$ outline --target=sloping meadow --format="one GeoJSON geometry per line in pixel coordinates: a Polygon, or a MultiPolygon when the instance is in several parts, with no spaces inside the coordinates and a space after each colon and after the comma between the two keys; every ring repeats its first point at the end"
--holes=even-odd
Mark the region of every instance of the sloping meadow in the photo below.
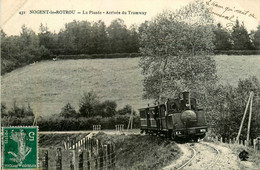
{"type": "Polygon", "coordinates": [[[158,137],[154,136],[130,135],[123,134],[121,135],[110,135],[103,133],[98,133],[95,137],[101,140],[105,143],[107,142],[109,143],[114,142],[116,149],[116,165],[117,169],[131,169],[140,170],[159,169],[169,164],[180,157],[182,153],[178,147],[175,142],[158,137]]]}
{"type": "MultiPolygon", "coordinates": [[[[8,109],[12,107],[14,100],[19,105],[27,106],[29,103],[35,114],[43,116],[61,113],[61,108],[65,106],[68,102],[72,104],[72,106],[78,109],[79,102],[83,94],[92,90],[99,96],[101,101],[108,100],[115,100],[117,104],[117,108],[121,108],[128,104],[134,107],[135,110],[142,107],[147,106],[148,100],[142,100],[143,88],[142,81],[144,80],[138,65],[139,58],[119,58],[115,59],[96,59],[90,60],[86,59],[74,60],[45,61],[23,67],[13,71],[1,77],[1,101],[7,104],[8,109]]],[[[217,73],[220,79],[220,84],[229,84],[236,87],[238,80],[247,78],[250,76],[255,76],[260,80],[260,72],[259,68],[260,60],[260,55],[250,56],[235,56],[219,55],[214,57],[217,64],[217,73]]]]}

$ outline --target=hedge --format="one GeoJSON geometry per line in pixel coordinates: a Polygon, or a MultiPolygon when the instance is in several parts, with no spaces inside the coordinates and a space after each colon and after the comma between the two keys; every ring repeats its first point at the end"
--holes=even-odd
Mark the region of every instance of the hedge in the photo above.
{"type": "Polygon", "coordinates": [[[234,55],[260,55],[260,50],[214,50],[214,54],[219,54],[234,55]]]}
{"type": "MultiPolygon", "coordinates": [[[[82,117],[78,118],[68,118],[53,116],[47,118],[47,117],[37,119],[37,125],[39,126],[39,130],[42,131],[66,131],[87,130],[93,130],[93,125],[101,125],[102,130],[103,129],[115,129],[115,125],[120,124],[124,124],[125,129],[126,129],[129,121],[129,115],[117,115],[113,117],[104,118],[98,117],[86,118],[82,117]]],[[[5,117],[3,118],[2,119],[2,125],[5,126],[28,126],[33,124],[34,117],[21,118],[13,117],[5,117]]],[[[140,119],[138,116],[134,116],[133,123],[133,128],[139,128],[140,126],[140,119]]]]}
{"type": "Polygon", "coordinates": [[[140,54],[138,53],[115,53],[111,54],[94,54],[88,55],[88,54],[72,55],[58,55],[57,58],[60,59],[97,59],[114,58],[133,58],[140,57],[140,54]]]}

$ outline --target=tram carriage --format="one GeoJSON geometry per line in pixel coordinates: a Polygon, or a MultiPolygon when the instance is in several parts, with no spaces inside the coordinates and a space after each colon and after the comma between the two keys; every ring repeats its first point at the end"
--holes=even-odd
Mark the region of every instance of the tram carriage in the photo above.
{"type": "Polygon", "coordinates": [[[153,106],[147,106],[149,107],[139,109],[140,115],[141,128],[141,133],[144,132],[147,134],[155,134],[160,135],[162,134],[172,139],[191,139],[195,141],[199,139],[204,138],[207,131],[207,127],[206,122],[205,115],[203,111],[197,107],[196,99],[190,97],[189,92],[182,92],[179,98],[176,99],[168,98],[165,103],[159,103],[153,106]]]}

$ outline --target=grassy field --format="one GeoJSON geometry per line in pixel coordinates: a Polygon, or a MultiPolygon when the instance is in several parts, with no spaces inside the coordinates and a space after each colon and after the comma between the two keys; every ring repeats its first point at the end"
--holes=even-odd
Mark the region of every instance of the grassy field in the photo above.
{"type": "Polygon", "coordinates": [[[215,56],[215,58],[217,65],[217,73],[220,79],[220,83],[225,84],[229,84],[233,86],[237,86],[237,83],[239,79],[244,79],[249,77],[250,76],[256,76],[260,81],[260,55],[250,56],[237,56],[217,55],[219,56],[215,56]]]}
{"type": "MultiPolygon", "coordinates": [[[[105,59],[83,60],[72,60],[46,61],[27,66],[16,70],[1,77],[1,99],[10,108],[14,100],[20,105],[27,106],[28,102],[30,104],[36,114],[44,116],[59,113],[64,105],[69,102],[78,109],[79,100],[80,100],[84,92],[95,91],[100,96],[100,100],[103,101],[107,99],[114,100],[118,103],[118,108],[122,108],[124,105],[128,104],[132,105],[136,109],[147,105],[148,101],[142,99],[142,83],[143,77],[140,69],[138,66],[139,58],[124,58],[120,59],[105,59]]],[[[221,83],[228,83],[235,86],[240,78],[243,79],[255,75],[260,81],[260,56],[228,56],[223,55],[214,57],[217,63],[217,68],[221,83]]]]}

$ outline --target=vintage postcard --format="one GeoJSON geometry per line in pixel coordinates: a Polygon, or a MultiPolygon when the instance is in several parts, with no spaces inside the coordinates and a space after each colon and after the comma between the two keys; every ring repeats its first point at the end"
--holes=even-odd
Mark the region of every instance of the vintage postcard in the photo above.
{"type": "Polygon", "coordinates": [[[260,0],[254,0],[123,0],[18,0],[2,0],[1,6],[1,169],[135,169],[139,170],[152,169],[258,169],[260,165],[260,32],[260,0]]]}

